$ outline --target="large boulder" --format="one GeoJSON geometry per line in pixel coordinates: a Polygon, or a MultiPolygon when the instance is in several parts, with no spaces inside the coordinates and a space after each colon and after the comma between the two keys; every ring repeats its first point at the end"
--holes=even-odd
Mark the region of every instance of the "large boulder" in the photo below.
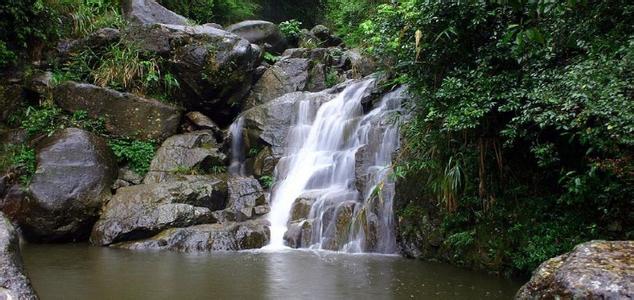
{"type": "Polygon", "coordinates": [[[342,39],[336,36],[331,33],[330,29],[323,25],[316,25],[310,30],[310,35],[316,37],[320,41],[320,45],[326,47],[335,47],[340,45],[344,42],[342,39]]]}
{"type": "Polygon", "coordinates": [[[184,173],[189,174],[202,174],[211,173],[214,167],[223,166],[227,157],[219,151],[219,146],[213,135],[213,131],[198,131],[174,136],[167,139],[158,150],[150,165],[150,171],[146,176],[144,183],[157,183],[166,181],[170,174],[180,174],[184,173]]]}
{"type": "Polygon", "coordinates": [[[251,177],[233,176],[227,182],[228,186],[229,196],[227,207],[227,212],[229,212],[231,216],[230,218],[236,221],[242,221],[256,217],[255,210],[255,206],[260,206],[267,205],[268,203],[262,188],[257,180],[251,177]]]}
{"type": "Polygon", "coordinates": [[[249,20],[228,26],[226,30],[238,35],[252,43],[257,44],[264,47],[264,50],[275,53],[281,53],[287,48],[287,43],[277,25],[271,22],[259,20],[249,20]]]}
{"type": "Polygon", "coordinates": [[[296,111],[298,108],[298,102],[305,100],[308,104],[308,108],[312,113],[316,112],[320,105],[327,101],[331,100],[334,96],[330,90],[318,93],[298,92],[286,94],[269,102],[259,105],[248,110],[243,113],[245,120],[245,140],[246,148],[250,149],[259,145],[266,147],[270,147],[272,157],[279,159],[284,153],[287,143],[287,138],[289,130],[295,121],[296,111]]]}
{"type": "Polygon", "coordinates": [[[227,186],[224,180],[210,176],[188,176],[183,181],[155,184],[149,184],[120,188],[104,208],[101,217],[94,227],[90,239],[91,243],[98,245],[107,245],[118,242],[146,238],[172,227],[182,227],[205,223],[214,223],[212,211],[224,208],[226,204],[227,186]]]}
{"type": "Polygon", "coordinates": [[[103,202],[110,196],[110,188],[117,175],[116,163],[110,149],[105,141],[101,138],[84,130],[69,128],[58,132],[40,142],[37,147],[37,169],[29,186],[26,201],[21,206],[18,218],[25,237],[30,240],[41,241],[74,241],[86,239],[92,226],[97,219],[103,202]]]}
{"type": "Polygon", "coordinates": [[[121,0],[121,6],[126,20],[132,23],[141,25],[161,23],[164,24],[187,25],[188,21],[186,18],[175,13],[162,6],[154,0],[121,0]]]}
{"type": "Polygon", "coordinates": [[[181,116],[181,111],[178,107],[160,102],[156,100],[142,97],[129,93],[125,93],[84,83],[77,83],[71,81],[60,85],[54,89],[54,97],[57,104],[65,110],[73,112],[78,111],[86,111],[92,118],[103,118],[107,129],[111,134],[140,139],[164,139],[174,134],[178,128],[181,116]]]}
{"type": "Polygon", "coordinates": [[[19,239],[16,231],[7,218],[0,212],[0,299],[39,299],[32,287],[29,279],[25,274],[22,259],[20,255],[20,250],[19,239]]]}
{"type": "Polygon", "coordinates": [[[551,259],[543,263],[534,273],[530,281],[522,287],[516,296],[517,299],[634,299],[634,241],[592,241],[578,245],[572,252],[551,259]]]}
{"type": "Polygon", "coordinates": [[[135,250],[168,250],[186,252],[236,251],[250,249],[258,249],[268,244],[270,237],[270,232],[267,224],[262,221],[249,221],[241,223],[206,224],[182,228],[175,228],[166,230],[148,239],[137,241],[117,244],[112,246],[119,248],[135,250]]]}
{"type": "Polygon", "coordinates": [[[314,220],[310,219],[311,220],[304,220],[297,222],[289,223],[288,228],[283,237],[289,247],[294,248],[305,248],[311,246],[312,240],[312,232],[314,220]]]}
{"type": "Polygon", "coordinates": [[[178,99],[189,110],[199,111],[206,114],[215,122],[221,126],[229,125],[239,111],[241,103],[250,90],[253,72],[260,63],[262,54],[261,49],[236,35],[211,26],[187,26],[157,24],[149,26],[136,27],[129,30],[127,38],[137,43],[143,49],[165,57],[169,57],[171,71],[179,81],[181,87],[178,99]]]}
{"type": "Polygon", "coordinates": [[[246,102],[247,109],[248,108],[268,102],[285,94],[298,91],[311,91],[316,92],[325,89],[325,80],[324,65],[309,59],[301,58],[283,58],[266,71],[254,86],[246,102]]]}

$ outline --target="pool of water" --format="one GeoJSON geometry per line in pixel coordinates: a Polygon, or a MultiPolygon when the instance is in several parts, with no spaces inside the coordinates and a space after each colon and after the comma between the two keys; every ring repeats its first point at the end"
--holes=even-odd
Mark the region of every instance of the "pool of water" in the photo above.
{"type": "Polygon", "coordinates": [[[338,254],[331,252],[298,250],[277,252],[253,252],[190,254],[167,252],[137,252],[80,245],[27,245],[23,245],[23,255],[27,272],[41,299],[313,299],[511,299],[520,287],[520,283],[477,272],[468,271],[446,265],[406,259],[396,256],[338,254]]]}

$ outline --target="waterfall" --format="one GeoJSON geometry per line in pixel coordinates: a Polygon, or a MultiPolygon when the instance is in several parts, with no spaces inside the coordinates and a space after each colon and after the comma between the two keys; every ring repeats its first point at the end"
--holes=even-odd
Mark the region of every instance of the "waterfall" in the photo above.
{"type": "Polygon", "coordinates": [[[277,165],[276,174],[277,183],[272,192],[272,205],[269,220],[271,224],[271,241],[268,249],[285,248],[285,239],[292,242],[293,246],[351,252],[371,252],[392,253],[396,252],[392,207],[394,187],[390,173],[393,153],[398,146],[398,126],[395,117],[399,111],[402,91],[392,92],[384,96],[374,109],[364,115],[362,101],[369,88],[374,84],[373,79],[350,84],[333,99],[323,104],[316,110],[309,100],[300,100],[296,109],[297,115],[287,139],[287,149],[285,155],[277,165]]]}
{"type": "Polygon", "coordinates": [[[228,170],[230,174],[235,175],[244,175],[244,164],[245,156],[243,144],[243,137],[244,117],[240,116],[231,124],[229,130],[231,137],[231,163],[228,170]]]}

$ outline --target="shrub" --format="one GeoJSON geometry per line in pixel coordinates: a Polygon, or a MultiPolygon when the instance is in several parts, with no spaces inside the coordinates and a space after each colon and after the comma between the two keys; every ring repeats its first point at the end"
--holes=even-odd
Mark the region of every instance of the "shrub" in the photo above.
{"type": "Polygon", "coordinates": [[[128,164],[130,168],[143,177],[148,171],[156,150],[156,146],[154,142],[150,141],[144,141],[125,139],[111,139],[109,142],[110,147],[117,158],[119,163],[124,164],[128,164]]]}
{"type": "Polygon", "coordinates": [[[291,40],[296,40],[300,37],[302,23],[294,19],[282,22],[279,24],[279,28],[282,33],[286,39],[291,40]]]}

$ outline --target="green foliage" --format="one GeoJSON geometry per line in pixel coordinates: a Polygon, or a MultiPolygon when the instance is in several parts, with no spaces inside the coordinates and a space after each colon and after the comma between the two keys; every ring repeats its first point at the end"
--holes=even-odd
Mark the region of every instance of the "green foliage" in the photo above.
{"type": "Polygon", "coordinates": [[[46,104],[38,107],[28,106],[22,111],[10,118],[9,122],[14,125],[19,126],[26,131],[27,135],[31,136],[44,135],[52,135],[56,130],[70,127],[79,128],[96,133],[103,133],[105,130],[105,121],[101,118],[94,119],[89,117],[86,111],[77,111],[69,115],[63,113],[61,109],[54,105],[46,104]]]}
{"type": "Polygon", "coordinates": [[[226,173],[227,171],[227,167],[223,165],[214,165],[213,167],[212,165],[210,169],[211,173],[216,174],[226,173]]]}
{"type": "Polygon", "coordinates": [[[142,176],[146,174],[149,170],[150,165],[156,150],[156,144],[152,141],[145,141],[125,139],[110,139],[109,144],[119,163],[124,164],[128,164],[133,171],[142,176]]]}
{"type": "Polygon", "coordinates": [[[274,186],[275,182],[275,178],[272,176],[264,175],[259,178],[259,182],[263,185],[262,186],[268,189],[270,189],[274,186]]]}
{"type": "Polygon", "coordinates": [[[279,28],[282,33],[286,39],[291,40],[296,40],[299,38],[301,31],[302,22],[301,22],[297,20],[293,19],[286,21],[282,22],[279,24],[279,28]]]}
{"type": "Polygon", "coordinates": [[[212,22],[222,24],[228,24],[244,20],[254,16],[258,6],[254,1],[248,0],[167,0],[161,0],[160,3],[169,9],[172,10],[201,24],[212,22]]]}
{"type": "Polygon", "coordinates": [[[387,0],[326,0],[326,16],[330,24],[329,24],[337,33],[343,37],[348,45],[353,45],[364,44],[361,26],[360,26],[367,18],[375,13],[377,8],[380,4],[388,2],[387,0]]]}
{"type": "Polygon", "coordinates": [[[267,63],[271,64],[275,64],[277,62],[281,59],[281,57],[273,54],[269,52],[265,52],[264,55],[264,59],[267,63]]]}
{"type": "Polygon", "coordinates": [[[420,193],[443,204],[449,246],[455,249],[463,247],[471,253],[487,253],[479,260],[488,260],[499,268],[526,274],[541,261],[571,249],[574,244],[591,239],[624,239],[631,237],[634,227],[628,208],[634,195],[634,103],[632,99],[634,44],[634,22],[630,16],[634,10],[634,5],[627,1],[449,1],[405,0],[398,3],[379,5],[372,19],[361,22],[359,29],[370,53],[380,58],[386,70],[399,75],[399,82],[408,83],[420,100],[415,102],[412,119],[402,129],[405,140],[399,167],[404,177],[414,177],[427,182],[420,193]],[[463,243],[465,234],[474,228],[473,243],[463,243]]]}
{"type": "Polygon", "coordinates": [[[340,77],[338,73],[335,69],[331,69],[326,73],[325,80],[325,86],[329,88],[334,86],[341,82],[341,81],[340,77]]]}
{"type": "Polygon", "coordinates": [[[20,183],[24,186],[28,186],[36,170],[36,157],[35,150],[24,146],[19,146],[11,159],[11,163],[13,167],[17,170],[20,175],[20,183]]]}

